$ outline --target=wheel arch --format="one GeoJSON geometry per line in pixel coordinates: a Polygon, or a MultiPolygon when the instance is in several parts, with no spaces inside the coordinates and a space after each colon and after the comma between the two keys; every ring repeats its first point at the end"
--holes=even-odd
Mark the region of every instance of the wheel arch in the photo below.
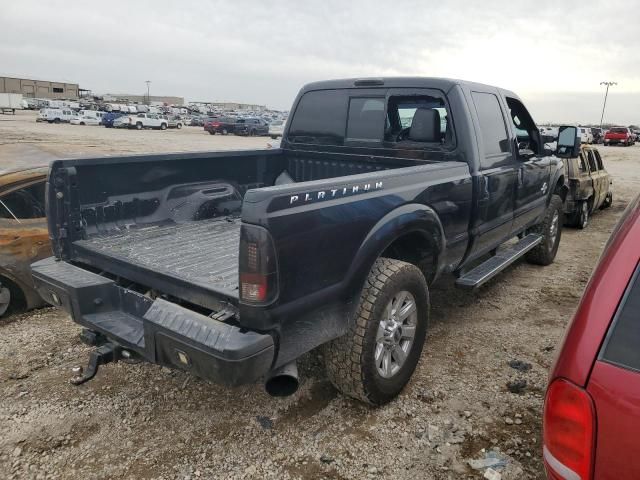
{"type": "Polygon", "coordinates": [[[441,271],[445,241],[444,231],[437,213],[430,207],[419,204],[406,204],[388,213],[374,225],[363,241],[359,249],[348,273],[346,279],[349,294],[359,292],[373,265],[378,258],[387,256],[394,259],[408,262],[417,266],[422,270],[429,284],[433,282],[441,271]]]}

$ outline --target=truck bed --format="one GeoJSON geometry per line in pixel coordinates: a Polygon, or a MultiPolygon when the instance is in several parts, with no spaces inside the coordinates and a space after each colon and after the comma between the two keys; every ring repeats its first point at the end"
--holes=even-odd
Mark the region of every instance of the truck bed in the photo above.
{"type": "Polygon", "coordinates": [[[82,252],[82,256],[103,260],[91,263],[98,265],[109,260],[130,265],[134,269],[150,272],[157,276],[164,276],[182,283],[199,286],[205,290],[233,297],[238,297],[238,261],[239,239],[241,222],[239,218],[227,217],[196,221],[161,224],[129,229],[116,233],[111,232],[107,235],[97,235],[85,240],[75,241],[74,245],[82,252]]]}

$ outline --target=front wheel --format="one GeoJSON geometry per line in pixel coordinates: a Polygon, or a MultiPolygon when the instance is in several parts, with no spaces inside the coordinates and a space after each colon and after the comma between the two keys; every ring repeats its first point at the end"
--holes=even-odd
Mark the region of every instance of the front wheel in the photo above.
{"type": "Polygon", "coordinates": [[[163,123],[160,125],[160,129],[162,130],[166,130],[167,128],[167,124],[163,123]]]}
{"type": "Polygon", "coordinates": [[[336,388],[344,394],[373,405],[381,405],[389,402],[399,394],[411,377],[419,361],[426,335],[429,313],[429,297],[427,283],[420,269],[409,263],[387,258],[379,258],[372,267],[361,294],[355,321],[345,335],[330,342],[324,346],[325,363],[328,377],[336,388]]]}
{"type": "Polygon", "coordinates": [[[136,123],[136,129],[138,130],[142,130],[143,126],[144,125],[140,122],[136,123]]]}
{"type": "Polygon", "coordinates": [[[176,126],[177,129],[181,129],[182,128],[182,124],[180,123],[179,122],[176,126]]]}
{"type": "Polygon", "coordinates": [[[559,195],[553,194],[547,208],[542,222],[531,229],[530,233],[536,233],[542,236],[542,241],[535,247],[527,253],[526,258],[530,263],[541,265],[549,265],[554,261],[558,248],[561,236],[561,231],[563,219],[563,201],[559,195]]]}
{"type": "Polygon", "coordinates": [[[613,202],[613,195],[611,191],[609,191],[606,196],[605,199],[600,208],[603,209],[610,208],[613,202]]]}

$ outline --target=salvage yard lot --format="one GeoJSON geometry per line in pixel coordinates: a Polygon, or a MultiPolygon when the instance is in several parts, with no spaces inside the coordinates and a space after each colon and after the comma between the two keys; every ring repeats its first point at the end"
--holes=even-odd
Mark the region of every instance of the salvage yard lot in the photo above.
{"type": "MultiPolygon", "coordinates": [[[[454,290],[452,278],[447,277],[431,289],[432,306],[429,336],[420,365],[402,396],[385,407],[372,409],[336,393],[325,376],[318,350],[306,355],[301,362],[301,389],[286,400],[269,397],[260,384],[227,390],[185,374],[146,364],[112,364],[102,368],[96,379],[78,388],[68,384],[72,366],[85,363],[89,349],[78,341],[79,328],[65,314],[50,308],[8,318],[0,323],[0,469],[8,478],[358,478],[439,479],[482,478],[482,470],[473,470],[467,461],[484,458],[487,450],[497,450],[506,463],[502,479],[544,478],[540,452],[540,422],[545,382],[559,342],[609,234],[629,200],[640,191],[640,145],[633,147],[603,147],[599,149],[614,180],[614,203],[611,209],[596,213],[585,231],[565,228],[555,264],[544,268],[520,262],[476,292],[454,290]],[[510,368],[512,359],[531,364],[530,370],[510,368]],[[507,383],[521,381],[518,393],[509,392],[507,383]]],[[[211,136],[198,127],[164,131],[134,131],[64,125],[36,124],[32,112],[0,118],[0,170],[20,165],[33,165],[60,157],[247,148],[263,148],[270,139],[211,136]]]]}

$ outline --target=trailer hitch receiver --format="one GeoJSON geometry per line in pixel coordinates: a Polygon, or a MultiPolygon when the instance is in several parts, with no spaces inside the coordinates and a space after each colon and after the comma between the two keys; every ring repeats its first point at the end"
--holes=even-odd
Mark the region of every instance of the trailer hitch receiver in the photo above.
{"type": "Polygon", "coordinates": [[[111,343],[105,343],[90,353],[88,365],[85,372],[82,367],[74,367],[72,372],[76,375],[69,381],[72,385],[80,385],[92,379],[97,373],[100,365],[104,365],[111,362],[115,362],[120,359],[122,352],[122,347],[111,343]]]}

